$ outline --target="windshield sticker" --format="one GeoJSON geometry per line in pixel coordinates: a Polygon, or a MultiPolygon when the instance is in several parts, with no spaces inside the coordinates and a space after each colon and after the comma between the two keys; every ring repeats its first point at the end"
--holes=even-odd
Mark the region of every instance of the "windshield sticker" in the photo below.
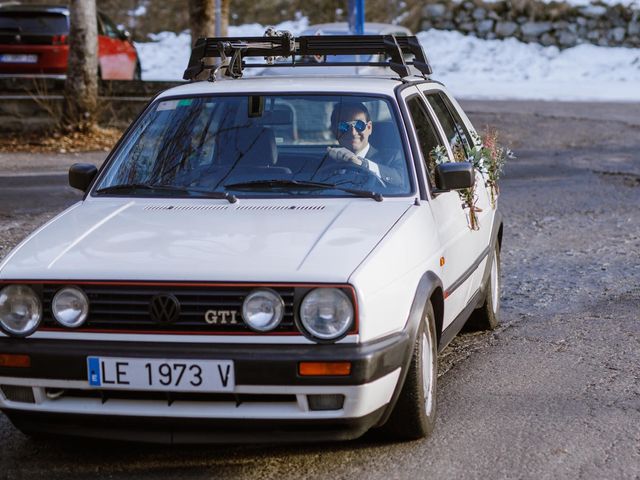
{"type": "Polygon", "coordinates": [[[171,101],[166,101],[160,102],[158,106],[156,111],[163,111],[174,110],[177,108],[179,101],[177,100],[169,100],[171,101]]]}
{"type": "Polygon", "coordinates": [[[193,101],[193,99],[183,99],[178,102],[178,107],[190,106],[193,101]]]}

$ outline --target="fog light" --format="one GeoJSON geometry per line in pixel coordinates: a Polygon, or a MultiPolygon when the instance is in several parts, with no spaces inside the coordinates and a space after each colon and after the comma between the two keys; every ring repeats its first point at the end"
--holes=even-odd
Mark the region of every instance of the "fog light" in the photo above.
{"type": "Polygon", "coordinates": [[[320,395],[307,395],[307,399],[310,410],[315,411],[338,410],[343,409],[344,399],[344,395],[338,394],[324,394],[320,395]]]}
{"type": "Polygon", "coordinates": [[[85,293],[81,290],[75,287],[66,287],[57,292],[54,297],[52,303],[52,312],[56,320],[65,327],[74,328],[80,327],[87,319],[89,311],[89,302],[85,293]]]}
{"type": "Polygon", "coordinates": [[[242,308],[242,315],[244,320],[251,329],[260,332],[266,332],[275,329],[280,323],[283,317],[285,308],[283,300],[277,292],[269,289],[259,289],[253,291],[245,298],[242,308]]]}

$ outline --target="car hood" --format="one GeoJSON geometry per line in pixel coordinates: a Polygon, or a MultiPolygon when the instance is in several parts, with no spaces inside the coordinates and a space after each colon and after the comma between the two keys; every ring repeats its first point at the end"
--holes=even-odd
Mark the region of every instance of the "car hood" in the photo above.
{"type": "Polygon", "coordinates": [[[386,200],[382,202],[359,198],[292,201],[277,200],[243,201],[233,204],[213,201],[92,199],[75,205],[33,234],[10,255],[0,267],[0,279],[57,280],[127,280],[319,282],[344,282],[411,205],[406,199],[386,200]]]}

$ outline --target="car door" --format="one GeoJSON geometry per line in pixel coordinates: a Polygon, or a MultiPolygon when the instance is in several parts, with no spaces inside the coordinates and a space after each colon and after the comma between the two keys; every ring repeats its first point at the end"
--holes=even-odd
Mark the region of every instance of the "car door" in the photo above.
{"type": "MultiPolygon", "coordinates": [[[[438,272],[443,284],[445,300],[443,327],[449,326],[465,307],[469,293],[469,284],[465,277],[470,262],[469,247],[471,232],[457,192],[451,191],[430,195],[428,202],[421,203],[421,208],[428,209],[428,214],[433,217],[433,222],[437,227],[437,233],[441,247],[440,271],[438,272]]],[[[417,170],[428,190],[433,186],[434,166],[430,159],[430,155],[437,146],[447,147],[447,155],[451,155],[441,126],[437,123],[424,98],[416,87],[404,89],[402,94],[408,123],[415,134],[414,139],[420,164],[417,170]]]]}
{"type": "Polygon", "coordinates": [[[117,28],[108,18],[100,14],[99,17],[100,33],[98,41],[99,43],[99,62],[102,79],[117,80],[129,80],[133,78],[135,66],[135,60],[131,58],[127,42],[122,39],[120,31],[117,28]]]}
{"type": "MultiPolygon", "coordinates": [[[[477,266],[470,278],[470,298],[480,288],[481,284],[483,268],[488,258],[492,224],[494,210],[491,205],[483,174],[476,169],[475,203],[476,215],[478,221],[476,229],[471,232],[469,251],[472,256],[472,264],[477,266]]],[[[468,159],[470,155],[475,142],[471,134],[472,128],[465,115],[466,123],[462,118],[464,114],[457,103],[440,88],[423,90],[427,100],[434,113],[439,120],[444,129],[452,149],[459,148],[468,159]]]]}

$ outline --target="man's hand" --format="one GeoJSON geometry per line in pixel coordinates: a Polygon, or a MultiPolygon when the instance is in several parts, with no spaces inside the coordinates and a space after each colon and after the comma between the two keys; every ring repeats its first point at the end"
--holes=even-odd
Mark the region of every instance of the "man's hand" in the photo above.
{"type": "Polygon", "coordinates": [[[350,162],[358,166],[362,166],[363,162],[361,158],[360,158],[348,149],[343,147],[328,147],[327,152],[328,157],[333,160],[340,162],[350,162]]]}

